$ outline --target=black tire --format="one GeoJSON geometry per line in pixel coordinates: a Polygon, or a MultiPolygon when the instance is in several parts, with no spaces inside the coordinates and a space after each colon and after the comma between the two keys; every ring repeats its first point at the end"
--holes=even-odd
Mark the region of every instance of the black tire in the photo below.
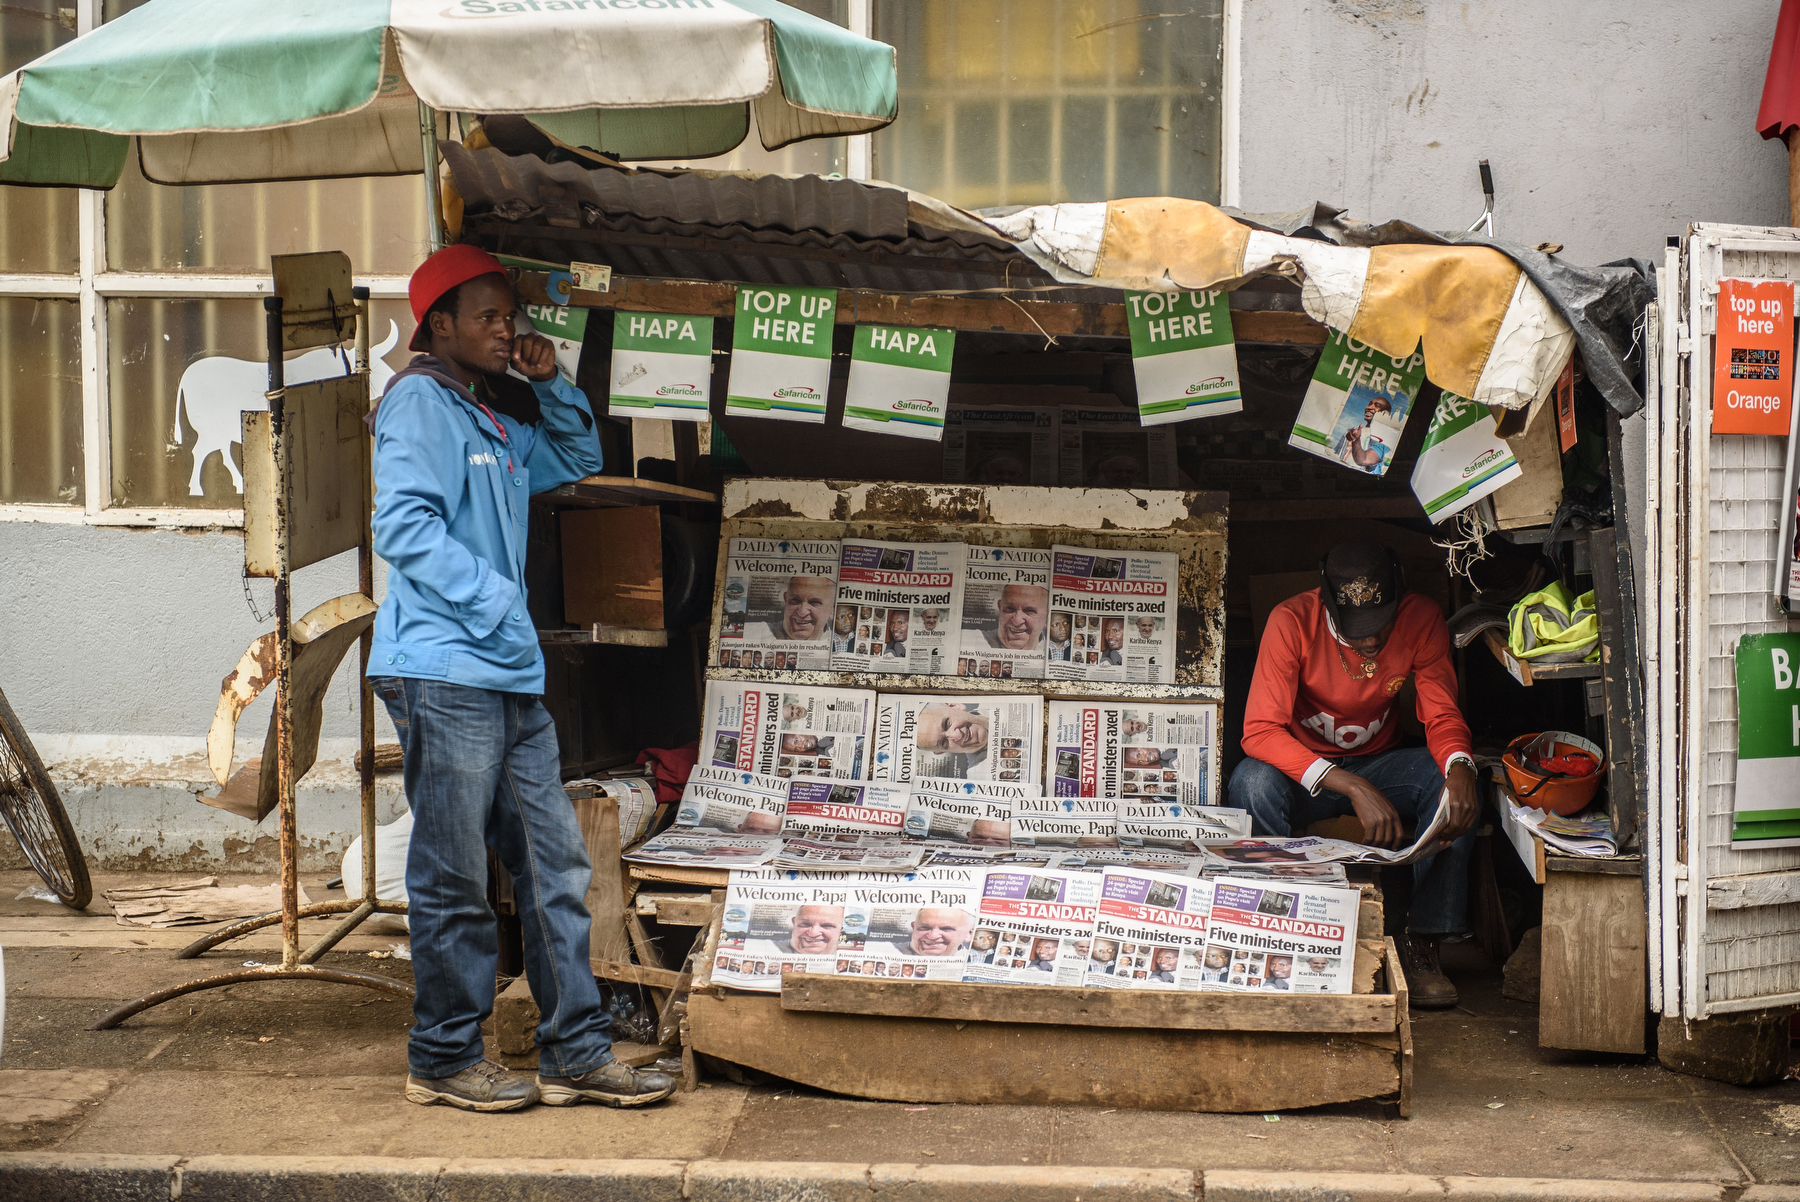
{"type": "Polygon", "coordinates": [[[45,885],[71,908],[86,909],[93,893],[85,860],[64,807],[38,755],[4,695],[0,691],[0,815],[45,885]]]}

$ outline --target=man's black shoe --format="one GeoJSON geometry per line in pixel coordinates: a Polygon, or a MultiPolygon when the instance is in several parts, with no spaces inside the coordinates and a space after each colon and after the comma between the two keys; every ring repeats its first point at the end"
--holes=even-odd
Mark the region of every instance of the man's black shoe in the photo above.
{"type": "Polygon", "coordinates": [[[631,1107],[655,1103],[669,1096],[675,1090],[675,1081],[669,1074],[649,1070],[633,1069],[615,1060],[577,1077],[552,1077],[538,1074],[538,1087],[545,1104],[555,1106],[569,1105],[588,1100],[615,1107],[631,1107]]]}

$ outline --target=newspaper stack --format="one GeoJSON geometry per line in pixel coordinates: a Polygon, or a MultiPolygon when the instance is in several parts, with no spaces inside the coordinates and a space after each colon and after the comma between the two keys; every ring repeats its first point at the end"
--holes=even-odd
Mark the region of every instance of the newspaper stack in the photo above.
{"type": "Polygon", "coordinates": [[[1204,989],[1234,991],[1277,991],[1348,994],[1353,987],[1354,941],[1359,895],[1355,889],[1283,884],[1275,885],[1220,879],[1214,881],[1213,900],[1201,975],[1204,989]]]}
{"type": "Polygon", "coordinates": [[[920,866],[928,851],[921,845],[886,839],[852,838],[848,842],[793,839],[783,841],[776,855],[767,863],[776,868],[823,870],[856,870],[876,872],[911,872],[920,866]]]}
{"type": "Polygon", "coordinates": [[[854,779],[863,775],[868,764],[869,738],[874,719],[875,693],[858,690],[711,681],[707,683],[701,736],[702,764],[785,777],[820,777],[854,779]]]}
{"type": "Polygon", "coordinates": [[[1044,699],[1034,695],[943,695],[881,694],[876,701],[873,777],[903,782],[925,777],[1017,783],[1034,789],[1042,771],[1041,745],[1044,699]]]}
{"type": "Polygon", "coordinates": [[[1084,409],[1068,407],[1060,415],[1058,438],[1060,449],[1059,480],[1066,487],[1133,488],[1174,488],[1179,486],[1174,436],[1167,426],[1144,428],[1135,409],[1084,409]]]}
{"type": "Polygon", "coordinates": [[[1053,679],[1173,684],[1176,630],[1178,555],[1172,552],[1108,551],[1058,545],[1052,548],[1050,643],[1057,650],[1048,657],[1046,675],[1053,679]]]}
{"type": "Polygon", "coordinates": [[[654,819],[657,805],[654,782],[645,777],[623,776],[606,779],[583,778],[564,782],[565,793],[573,800],[600,796],[611,797],[617,801],[621,846],[629,846],[647,833],[654,819]]]}
{"type": "Polygon", "coordinates": [[[1200,990],[1213,886],[1195,878],[1143,870],[1105,871],[1085,982],[1092,986],[1162,990],[1200,990]]]}
{"type": "Polygon", "coordinates": [[[1212,773],[1218,705],[1214,703],[1164,703],[1132,701],[1051,701],[1049,708],[1049,738],[1045,792],[1056,797],[1113,797],[1125,802],[1205,806],[1216,802],[1216,783],[1212,773]]]}
{"type": "Polygon", "coordinates": [[[1012,833],[1014,843],[1021,846],[1051,848],[1109,848],[1118,846],[1119,802],[1114,798],[1033,795],[1014,802],[1012,833]]]}
{"type": "Polygon", "coordinates": [[[971,407],[952,402],[947,412],[944,438],[943,481],[993,485],[1032,485],[1055,486],[1058,482],[1058,431],[1060,408],[1055,406],[1009,407],[971,407]]]}
{"type": "Polygon", "coordinates": [[[845,538],[839,559],[837,601],[856,610],[852,633],[835,638],[830,667],[835,670],[880,673],[953,674],[960,640],[963,574],[967,550],[963,543],[894,543],[845,538]]]}
{"type": "Polygon", "coordinates": [[[786,814],[782,832],[786,836],[819,840],[844,838],[897,841],[901,836],[910,789],[888,782],[795,780],[789,785],[786,814]]]}
{"type": "Polygon", "coordinates": [[[972,781],[926,777],[912,782],[903,829],[909,838],[962,845],[976,845],[1007,849],[1013,840],[1011,823],[1015,805],[1028,796],[1033,786],[1000,782],[972,781]]]}
{"type": "Polygon", "coordinates": [[[989,870],[982,877],[976,920],[963,979],[967,981],[1030,984],[1081,985],[1088,959],[1102,881],[1101,875],[1048,869],[989,870]]]}
{"type": "Polygon", "coordinates": [[[787,800],[788,782],[778,777],[696,764],[685,785],[673,828],[627,852],[623,858],[631,862],[708,867],[749,867],[767,863],[778,853],[787,800]]]}
{"type": "Polygon", "coordinates": [[[834,540],[794,540],[734,538],[729,541],[718,633],[718,667],[763,670],[828,669],[834,648],[834,622],[837,618],[836,581],[840,544],[834,540]]]}
{"type": "Polygon", "coordinates": [[[1174,801],[1165,803],[1121,802],[1119,811],[1118,838],[1122,846],[1161,848],[1192,854],[1201,854],[1204,845],[1222,840],[1248,837],[1251,830],[1251,818],[1246,810],[1219,806],[1189,805],[1174,801]]]}
{"type": "Polygon", "coordinates": [[[1549,846],[1571,855],[1594,858],[1609,858],[1618,854],[1610,817],[1603,812],[1595,811],[1588,814],[1566,817],[1536,807],[1519,805],[1503,787],[1500,797],[1510,821],[1549,846]]]}
{"type": "MultiPolygon", "coordinates": [[[[1049,616],[1050,551],[1041,549],[969,546],[966,564],[961,617],[961,642],[956,665],[956,675],[989,678],[1041,679],[1044,675],[1049,616]]],[[[1063,647],[1066,652],[1068,631],[1063,629],[1063,647]]]]}
{"type": "Polygon", "coordinates": [[[1151,848],[1109,848],[1051,850],[1048,866],[1067,871],[1098,872],[1122,869],[1137,869],[1167,873],[1185,877],[1204,876],[1205,856],[1151,848]]]}

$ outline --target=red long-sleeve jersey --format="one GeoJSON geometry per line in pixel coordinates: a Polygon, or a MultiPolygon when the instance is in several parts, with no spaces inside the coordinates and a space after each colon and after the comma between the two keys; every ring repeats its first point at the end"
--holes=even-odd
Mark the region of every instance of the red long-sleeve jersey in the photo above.
{"type": "Polygon", "coordinates": [[[1273,610],[1263,636],[1246,710],[1242,746],[1246,754],[1274,766],[1312,790],[1329,766],[1322,758],[1372,754],[1392,748],[1400,736],[1393,712],[1394,700],[1410,674],[1415,680],[1418,712],[1433,759],[1446,770],[1452,756],[1470,754],[1472,740],[1456,703],[1457,689],[1446,622],[1433,602],[1414,593],[1402,597],[1393,634],[1376,658],[1377,670],[1367,679],[1352,677],[1343,664],[1357,671],[1364,661],[1336,639],[1317,588],[1285,601],[1273,610]]]}

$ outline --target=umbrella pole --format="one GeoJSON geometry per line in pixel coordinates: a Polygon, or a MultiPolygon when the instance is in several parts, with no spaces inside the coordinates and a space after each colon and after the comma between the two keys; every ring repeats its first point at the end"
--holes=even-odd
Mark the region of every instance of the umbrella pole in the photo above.
{"type": "Polygon", "coordinates": [[[444,246],[444,239],[438,170],[439,155],[436,128],[436,112],[421,100],[418,104],[425,186],[428,227],[431,251],[435,252],[444,246]]]}

